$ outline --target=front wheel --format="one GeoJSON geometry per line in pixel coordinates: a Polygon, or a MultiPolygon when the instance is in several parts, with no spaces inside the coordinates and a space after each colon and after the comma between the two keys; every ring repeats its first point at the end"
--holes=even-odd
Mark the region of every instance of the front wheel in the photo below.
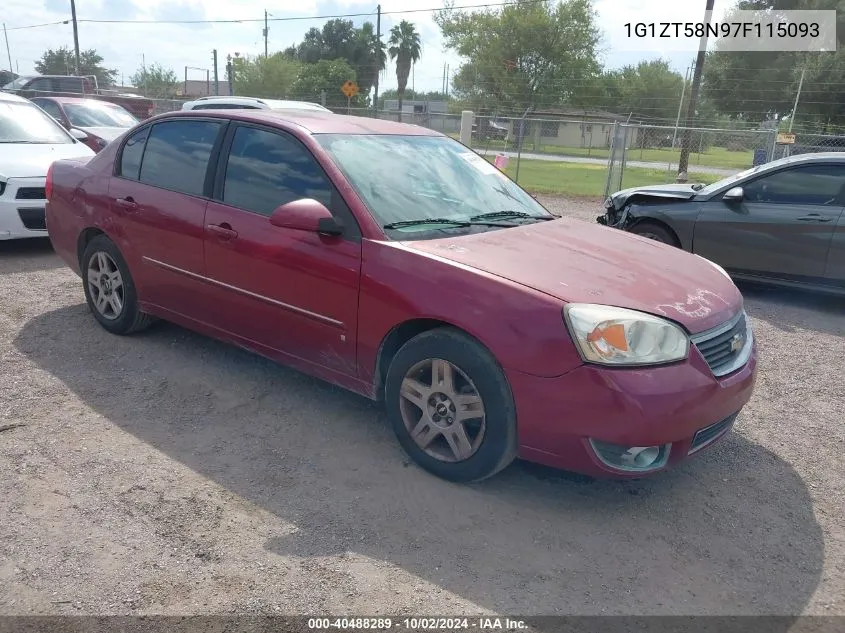
{"type": "Polygon", "coordinates": [[[82,268],[84,292],[89,309],[103,328],[114,334],[127,334],[144,329],[152,322],[152,318],[138,309],[136,292],[133,280],[128,267],[117,246],[106,235],[99,235],[89,242],[82,256],[82,268]]]}
{"type": "Polygon", "coordinates": [[[479,481],[495,474],[510,464],[517,455],[516,413],[511,391],[503,372],[491,354],[469,336],[450,328],[439,328],[421,334],[407,342],[399,351],[390,364],[385,386],[385,400],[388,416],[399,441],[407,453],[424,469],[442,478],[457,482],[479,481]]]}
{"type": "Polygon", "coordinates": [[[634,234],[662,243],[672,246],[679,246],[678,241],[669,229],[656,223],[648,222],[640,222],[629,228],[628,231],[634,234]]]}

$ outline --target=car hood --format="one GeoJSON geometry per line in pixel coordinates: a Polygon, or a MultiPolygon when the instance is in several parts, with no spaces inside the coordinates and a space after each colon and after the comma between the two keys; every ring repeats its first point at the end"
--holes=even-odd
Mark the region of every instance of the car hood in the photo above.
{"type": "Polygon", "coordinates": [[[565,302],[594,303],[623,307],[666,317],[682,324],[693,335],[722,324],[742,309],[743,298],[729,277],[710,261],[670,246],[613,229],[570,219],[559,219],[524,226],[450,238],[402,242],[404,247],[478,269],[555,297],[565,302]]]}
{"type": "Polygon", "coordinates": [[[70,143],[66,144],[6,144],[0,145],[0,178],[12,178],[45,177],[50,164],[56,160],[74,158],[89,158],[94,156],[94,152],[88,147],[81,143],[70,143]]]}
{"type": "Polygon", "coordinates": [[[109,142],[115,139],[123,133],[127,131],[130,128],[112,127],[82,127],[81,130],[87,133],[91,134],[109,142]]]}
{"type": "Polygon", "coordinates": [[[698,189],[704,187],[699,183],[692,183],[682,184],[678,183],[676,184],[667,184],[630,188],[619,191],[613,194],[610,198],[615,209],[621,209],[625,202],[634,195],[643,196],[653,198],[667,198],[681,200],[691,200],[696,194],[698,189]]]}

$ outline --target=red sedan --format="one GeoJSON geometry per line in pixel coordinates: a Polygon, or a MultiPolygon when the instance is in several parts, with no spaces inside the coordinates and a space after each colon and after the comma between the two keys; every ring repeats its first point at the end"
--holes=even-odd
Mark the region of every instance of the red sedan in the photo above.
{"type": "Polygon", "coordinates": [[[660,471],[713,444],[727,433],[753,392],[757,351],[740,292],[718,265],[675,248],[607,228],[555,217],[487,161],[450,138],[422,127],[318,112],[286,113],[230,110],[170,113],[146,121],[88,161],[57,161],[47,179],[47,228],[56,251],[80,277],[93,316],[111,334],[130,334],[161,318],[246,348],[373,399],[382,401],[401,445],[426,470],[453,481],[474,481],[494,475],[518,457],[596,476],[632,477],[660,471]]]}

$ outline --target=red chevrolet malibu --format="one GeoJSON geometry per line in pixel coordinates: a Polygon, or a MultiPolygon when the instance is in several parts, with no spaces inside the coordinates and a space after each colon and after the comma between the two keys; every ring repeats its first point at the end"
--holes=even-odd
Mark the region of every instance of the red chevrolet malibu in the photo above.
{"type": "Polygon", "coordinates": [[[740,293],[722,268],[704,259],[656,242],[589,223],[557,218],[484,159],[448,136],[421,127],[323,112],[220,111],[170,113],[147,120],[89,160],[54,162],[47,180],[47,228],[56,251],[80,277],[93,316],[109,332],[124,336],[161,318],[251,350],[373,399],[382,401],[401,445],[424,469],[452,481],[474,481],[494,475],[517,457],[595,476],[628,477],[657,473],[723,438],[753,392],[757,351],[740,293]]]}

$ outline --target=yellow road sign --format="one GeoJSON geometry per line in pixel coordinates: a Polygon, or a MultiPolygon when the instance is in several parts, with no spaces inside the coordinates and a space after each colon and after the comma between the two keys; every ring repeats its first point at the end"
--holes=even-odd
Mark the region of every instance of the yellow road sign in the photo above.
{"type": "Polygon", "coordinates": [[[357,85],[355,82],[347,80],[342,86],[341,89],[345,96],[350,99],[356,95],[357,95],[359,90],[357,85]]]}

